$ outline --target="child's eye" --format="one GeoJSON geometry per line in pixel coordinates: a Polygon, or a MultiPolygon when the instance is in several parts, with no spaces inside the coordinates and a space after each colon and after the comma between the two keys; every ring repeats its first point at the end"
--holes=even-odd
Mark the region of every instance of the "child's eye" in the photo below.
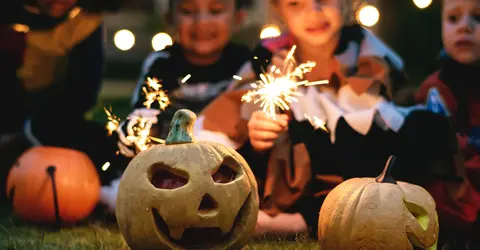
{"type": "Polygon", "coordinates": [[[195,7],[191,5],[182,5],[178,7],[179,12],[184,15],[189,15],[194,14],[195,10],[195,7]]]}
{"type": "Polygon", "coordinates": [[[456,23],[458,20],[458,16],[456,15],[448,15],[447,20],[448,18],[448,21],[452,23],[456,23]]]}
{"type": "Polygon", "coordinates": [[[211,5],[210,12],[210,13],[216,15],[220,14],[224,12],[226,8],[225,5],[221,4],[216,4],[212,6],[211,5]]]}
{"type": "Polygon", "coordinates": [[[300,4],[299,1],[289,1],[287,4],[288,6],[295,7],[299,5],[300,4]]]}
{"type": "Polygon", "coordinates": [[[475,14],[474,16],[473,14],[473,18],[476,22],[480,22],[480,14],[475,14]]]}

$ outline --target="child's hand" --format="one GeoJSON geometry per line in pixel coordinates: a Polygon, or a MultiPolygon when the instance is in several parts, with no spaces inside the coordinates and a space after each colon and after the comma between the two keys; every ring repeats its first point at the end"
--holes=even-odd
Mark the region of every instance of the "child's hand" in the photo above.
{"type": "Polygon", "coordinates": [[[140,109],[136,109],[131,113],[129,114],[128,118],[129,118],[127,123],[123,122],[121,124],[116,131],[119,137],[119,140],[117,144],[119,148],[121,154],[127,157],[135,157],[135,152],[129,148],[134,146],[134,143],[127,139],[128,136],[135,136],[135,132],[133,128],[137,123],[139,118],[143,119],[144,122],[146,122],[146,127],[151,127],[151,125],[156,124],[158,121],[157,117],[160,113],[160,111],[155,109],[142,108],[140,109]],[[125,135],[124,131],[125,129],[128,135],[125,135]]]}
{"type": "Polygon", "coordinates": [[[252,115],[248,123],[249,136],[252,147],[257,151],[260,152],[270,149],[274,144],[275,140],[279,137],[279,133],[288,129],[288,125],[289,117],[285,114],[277,115],[276,120],[274,120],[266,116],[266,114],[262,111],[255,111],[252,115]]]}

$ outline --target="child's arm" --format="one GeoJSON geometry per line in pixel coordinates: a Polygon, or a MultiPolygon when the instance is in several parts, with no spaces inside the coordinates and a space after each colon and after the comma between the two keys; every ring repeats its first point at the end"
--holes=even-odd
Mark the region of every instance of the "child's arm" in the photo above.
{"type": "Polygon", "coordinates": [[[62,110],[64,105],[67,106],[68,111],[64,114],[73,117],[81,117],[96,104],[99,94],[101,88],[105,57],[104,54],[104,45],[103,28],[101,25],[88,37],[76,46],[69,52],[65,79],[62,79],[63,82],[57,86],[55,84],[50,88],[45,91],[45,94],[39,102],[37,106],[43,109],[38,111],[39,114],[34,114],[34,117],[42,117],[49,116],[53,118],[58,118],[59,114],[59,110],[62,110]]]}

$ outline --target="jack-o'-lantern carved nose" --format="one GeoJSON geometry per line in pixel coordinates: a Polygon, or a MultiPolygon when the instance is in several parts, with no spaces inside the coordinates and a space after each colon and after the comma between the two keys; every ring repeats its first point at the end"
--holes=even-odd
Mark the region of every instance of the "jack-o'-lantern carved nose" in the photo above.
{"type": "Polygon", "coordinates": [[[218,203],[208,194],[207,194],[203,196],[203,197],[198,210],[198,213],[204,215],[213,212],[215,212],[218,207],[218,203]]]}

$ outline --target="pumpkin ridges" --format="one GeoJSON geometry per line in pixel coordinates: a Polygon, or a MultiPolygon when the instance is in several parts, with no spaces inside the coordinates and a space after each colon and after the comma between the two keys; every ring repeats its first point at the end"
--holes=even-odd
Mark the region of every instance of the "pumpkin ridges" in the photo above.
{"type": "Polygon", "coordinates": [[[436,220],[435,203],[426,190],[418,186],[402,182],[397,182],[388,176],[390,164],[388,164],[381,175],[377,178],[355,178],[347,180],[336,187],[328,194],[321,208],[320,213],[318,235],[322,248],[331,250],[356,249],[379,249],[383,250],[390,249],[413,249],[413,245],[420,246],[424,245],[429,247],[435,244],[432,239],[436,239],[438,234],[438,221],[436,220]],[[415,218],[414,213],[422,211],[423,208],[430,219],[426,230],[421,229],[419,221],[415,218]]]}
{"type": "MultiPolygon", "coordinates": [[[[319,222],[319,238],[322,243],[322,247],[329,249],[357,249],[368,246],[373,250],[372,245],[376,245],[381,249],[387,249],[390,244],[389,237],[379,237],[375,240],[363,235],[381,233],[391,227],[395,228],[402,224],[397,223],[391,224],[378,221],[371,215],[366,214],[369,210],[374,216],[378,212],[387,212],[400,209],[396,204],[385,204],[381,211],[376,206],[371,209],[367,209],[369,204],[383,204],[377,200],[383,197],[390,197],[395,200],[392,191],[403,197],[403,191],[399,187],[395,185],[396,189],[385,190],[381,188],[382,184],[376,183],[373,178],[355,178],[347,181],[346,185],[340,184],[337,188],[340,192],[334,193],[330,193],[334,198],[327,202],[328,196],[322,207],[319,222]],[[331,239],[343,239],[341,238],[352,239],[349,241],[343,241],[335,242],[331,239]],[[365,199],[373,199],[371,203],[366,203],[365,199]],[[352,202],[350,198],[357,197],[352,202]],[[366,228],[359,228],[360,224],[366,228]],[[333,207],[331,201],[335,201],[333,207]],[[368,197],[363,196],[368,193],[368,197]],[[330,206],[324,209],[324,206],[330,206]]],[[[400,244],[405,247],[409,246],[411,242],[408,242],[405,230],[405,242],[401,243],[397,243],[397,248],[400,244]]],[[[394,218],[400,221],[402,218],[394,218]]]]}
{"type": "MultiPolygon", "coordinates": [[[[359,202],[363,202],[363,198],[366,194],[365,190],[372,184],[371,180],[368,180],[368,182],[364,182],[356,185],[362,185],[351,189],[353,192],[348,195],[348,199],[345,200],[346,205],[343,203],[344,211],[353,211],[353,217],[357,214],[360,209],[359,202]],[[354,197],[358,197],[352,202],[350,200],[354,197]]],[[[338,232],[351,238],[355,233],[355,227],[351,224],[355,224],[355,218],[345,216],[341,216],[342,220],[340,221],[340,225],[336,225],[348,230],[348,232],[342,231],[344,232],[338,232]]]]}
{"type": "MultiPolygon", "coordinates": [[[[394,237],[406,237],[405,231],[398,231],[397,229],[402,226],[403,217],[392,217],[392,214],[401,213],[402,209],[396,199],[403,197],[403,193],[400,188],[393,184],[386,184],[392,187],[384,189],[383,184],[379,184],[372,180],[372,182],[364,186],[362,196],[358,198],[357,210],[350,219],[353,225],[350,226],[357,229],[351,237],[352,240],[356,240],[356,246],[366,248],[367,246],[376,245],[380,249],[388,249],[391,243],[391,236],[389,232],[395,232],[398,234],[394,237]],[[376,239],[368,238],[369,234],[377,235],[376,239]],[[361,224],[365,230],[359,228],[361,224]]],[[[405,239],[403,243],[400,238],[400,241],[396,243],[396,249],[402,249],[409,244],[405,239]]]]}
{"type": "MultiPolygon", "coordinates": [[[[337,188],[333,189],[325,199],[320,211],[319,221],[319,230],[318,228],[319,240],[328,237],[338,237],[336,236],[328,235],[324,235],[325,232],[333,232],[329,229],[332,227],[337,227],[338,222],[336,218],[341,218],[345,207],[344,208],[345,203],[348,203],[348,197],[350,197],[352,192],[355,192],[355,188],[350,188],[355,184],[361,180],[359,178],[355,178],[346,181],[338,185],[337,188]],[[335,207],[340,207],[341,209],[336,210],[332,209],[335,207]],[[328,223],[321,223],[320,221],[328,221],[328,223]]],[[[342,224],[340,221],[340,226],[342,224]]]]}
{"type": "MultiPolygon", "coordinates": [[[[373,183],[370,182],[368,183],[363,183],[363,186],[360,187],[354,190],[350,197],[351,198],[347,200],[347,205],[344,210],[350,211],[354,211],[354,214],[358,214],[357,213],[360,208],[359,205],[361,201],[363,201],[362,197],[363,198],[366,194],[365,189],[373,183]],[[352,202],[349,200],[353,197],[359,197],[352,202]]],[[[346,217],[342,217],[343,219],[341,223],[344,227],[349,229],[348,233],[349,237],[353,237],[351,236],[356,232],[352,231],[354,230],[353,224],[355,220],[347,220],[347,223],[345,223],[346,217]]]]}

